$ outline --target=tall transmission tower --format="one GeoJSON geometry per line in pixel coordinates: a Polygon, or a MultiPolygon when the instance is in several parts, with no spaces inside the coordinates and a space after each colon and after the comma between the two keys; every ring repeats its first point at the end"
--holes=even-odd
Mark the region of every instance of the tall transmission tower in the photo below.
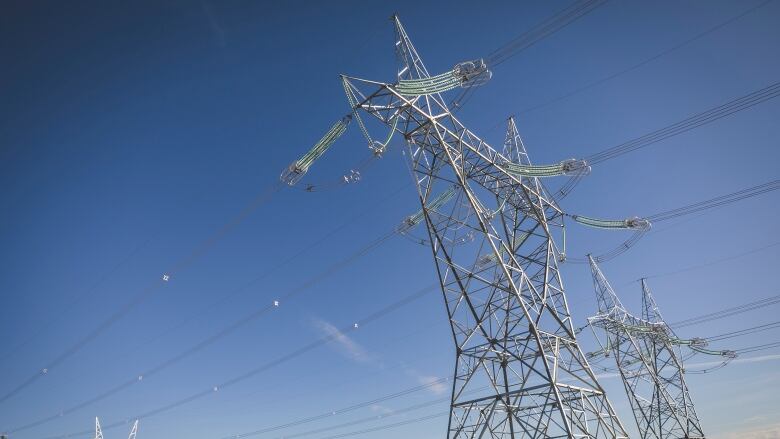
{"type": "MultiPolygon", "coordinates": [[[[394,17],[399,68],[396,82],[391,84],[343,76],[344,86],[358,122],[366,135],[360,113],[370,115],[405,138],[438,273],[456,349],[455,367],[448,432],[448,438],[626,438],[626,433],[577,342],[558,267],[564,255],[555,240],[562,237],[564,215],[531,170],[532,166],[511,119],[504,155],[471,132],[454,115],[441,94],[455,77],[455,86],[469,87],[490,77],[483,60],[461,63],[445,75],[430,76],[398,18],[394,17]]],[[[574,170],[578,165],[573,162],[561,163],[559,169],[574,170]]],[[[384,151],[385,144],[372,145],[377,153],[384,151]]]]}
{"type": "Polygon", "coordinates": [[[589,319],[590,326],[602,329],[606,335],[606,345],[601,353],[613,356],[618,371],[622,379],[642,439],[705,438],[684,378],[684,368],[680,346],[687,345],[695,351],[706,352],[701,339],[681,340],[664,321],[644,278],[642,282],[642,317],[636,317],[626,310],[593,258],[588,256],[598,303],[598,315],[589,319]]]}

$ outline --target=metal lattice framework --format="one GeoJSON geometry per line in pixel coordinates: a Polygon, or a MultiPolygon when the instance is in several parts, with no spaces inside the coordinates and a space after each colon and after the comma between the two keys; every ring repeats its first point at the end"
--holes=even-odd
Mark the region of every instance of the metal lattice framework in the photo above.
{"type": "MultiPolygon", "coordinates": [[[[101,427],[99,422],[99,418],[95,417],[95,439],[104,439],[101,427]]],[[[133,424],[128,439],[136,439],[138,427],[139,420],[136,419],[133,424]]]]}
{"type": "Polygon", "coordinates": [[[602,329],[607,336],[601,354],[613,356],[618,371],[622,379],[642,439],[652,439],[705,438],[684,378],[684,368],[681,347],[688,346],[699,352],[704,351],[701,339],[681,340],[664,321],[646,283],[642,279],[642,317],[636,317],[626,310],[593,258],[589,257],[598,304],[598,315],[589,319],[590,326],[602,329]]]}
{"type": "Polygon", "coordinates": [[[412,171],[418,191],[456,348],[456,356],[448,434],[450,438],[619,438],[628,437],[577,341],[557,264],[564,257],[555,240],[562,236],[564,215],[536,177],[520,176],[507,170],[509,163],[531,164],[513,121],[510,122],[504,154],[497,151],[466,128],[449,109],[440,92],[410,96],[395,89],[399,82],[431,78],[399,20],[395,16],[396,50],[400,63],[397,84],[344,77],[345,90],[354,100],[354,112],[368,114],[405,137],[409,150],[412,171]],[[442,204],[440,194],[454,190],[454,195],[442,204]]]}
{"type": "Polygon", "coordinates": [[[128,439],[136,439],[138,427],[138,420],[135,420],[129,435],[128,439]]]}

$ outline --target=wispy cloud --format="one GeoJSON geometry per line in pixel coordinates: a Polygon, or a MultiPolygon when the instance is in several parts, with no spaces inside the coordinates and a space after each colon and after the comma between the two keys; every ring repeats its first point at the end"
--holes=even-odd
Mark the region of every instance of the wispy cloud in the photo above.
{"type": "MultiPolygon", "coordinates": [[[[738,358],[733,360],[728,364],[732,365],[737,364],[755,363],[780,360],[780,354],[769,355],[745,358],[738,358]]],[[[718,361],[704,362],[686,364],[686,368],[690,369],[693,368],[703,368],[715,366],[722,364],[722,360],[718,361]]],[[[606,379],[617,378],[621,375],[617,373],[600,373],[595,375],[599,379],[606,379]]]]}
{"type": "Polygon", "coordinates": [[[224,28],[219,24],[211,8],[211,6],[208,0],[201,0],[201,5],[205,16],[206,16],[209,26],[213,33],[220,47],[226,47],[226,40],[224,28]]]}
{"type": "Polygon", "coordinates": [[[395,412],[394,410],[388,407],[378,404],[374,404],[370,406],[370,410],[375,413],[377,413],[383,415],[391,414],[395,412]]]}
{"type": "MultiPolygon", "coordinates": [[[[731,361],[730,364],[751,363],[761,362],[772,361],[780,360],[780,354],[774,354],[768,355],[744,358],[737,358],[731,361]]],[[[712,366],[716,365],[721,364],[721,361],[712,361],[714,362],[693,363],[688,365],[688,367],[694,366],[695,367],[701,367],[712,366]]]]}
{"type": "Polygon", "coordinates": [[[780,424],[769,426],[767,426],[757,429],[737,431],[727,433],[718,437],[721,439],[780,439],[780,424]]]}
{"type": "Polygon", "coordinates": [[[404,363],[401,363],[400,366],[405,373],[416,380],[421,385],[428,386],[428,390],[435,395],[441,395],[447,392],[449,389],[447,381],[439,377],[421,373],[404,363]]]}
{"type": "Polygon", "coordinates": [[[327,337],[331,338],[334,342],[334,344],[342,354],[354,361],[362,363],[366,363],[372,361],[372,357],[368,353],[363,347],[335,326],[330,323],[323,320],[314,320],[314,326],[327,337]]]}
{"type": "Polygon", "coordinates": [[[448,388],[445,382],[441,380],[441,378],[435,376],[419,375],[416,378],[421,385],[427,385],[429,390],[433,393],[437,395],[441,395],[447,392],[448,388]]]}

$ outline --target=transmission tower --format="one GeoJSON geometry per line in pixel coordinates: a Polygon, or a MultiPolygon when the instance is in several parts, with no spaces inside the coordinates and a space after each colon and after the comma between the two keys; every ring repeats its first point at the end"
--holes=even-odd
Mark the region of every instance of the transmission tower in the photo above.
{"type": "Polygon", "coordinates": [[[642,318],[636,317],[626,310],[593,258],[589,258],[598,305],[598,315],[589,319],[590,326],[602,329],[606,335],[606,343],[601,354],[614,356],[615,364],[624,384],[641,438],[650,439],[705,438],[685,381],[681,347],[686,345],[699,352],[707,352],[701,339],[681,340],[664,321],[646,282],[642,279],[642,318]]]}
{"type": "Polygon", "coordinates": [[[138,420],[135,420],[129,435],[128,439],[136,439],[137,432],[138,428],[138,420]]]}
{"type": "MultiPolygon", "coordinates": [[[[452,88],[474,86],[488,79],[490,74],[482,60],[461,63],[445,75],[430,76],[398,18],[393,16],[399,62],[398,81],[391,84],[344,76],[343,82],[358,122],[366,135],[360,113],[371,116],[405,137],[433,254],[456,347],[455,367],[448,432],[448,438],[625,438],[626,433],[577,342],[558,267],[563,255],[554,238],[562,237],[564,215],[536,177],[530,176],[530,163],[512,119],[503,155],[466,128],[454,115],[441,93],[452,88]]],[[[558,168],[568,171],[579,167],[574,162],[562,163],[558,168]]],[[[387,142],[371,146],[380,155],[387,142]]]]}
{"type": "MultiPolygon", "coordinates": [[[[99,421],[99,420],[96,416],[95,421],[95,439],[104,439],[99,421]]],[[[138,427],[139,420],[136,419],[131,429],[128,439],[136,439],[138,427]]]]}

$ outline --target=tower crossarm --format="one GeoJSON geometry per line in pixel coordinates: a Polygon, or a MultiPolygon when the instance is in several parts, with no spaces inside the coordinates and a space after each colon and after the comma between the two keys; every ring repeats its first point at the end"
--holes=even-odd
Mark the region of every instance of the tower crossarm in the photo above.
{"type": "Polygon", "coordinates": [[[421,103],[431,103],[422,97],[408,97],[397,92],[391,84],[351,77],[343,76],[345,82],[355,94],[364,98],[353,109],[370,114],[390,128],[393,124],[393,118],[401,118],[395,127],[411,144],[442,159],[442,165],[446,164],[445,150],[450,153],[455,164],[462,166],[464,179],[475,182],[501,197],[518,192],[524,196],[507,196],[506,202],[517,208],[521,208],[532,214],[541,215],[533,210],[537,205],[544,204],[546,221],[562,222],[563,212],[552,197],[540,187],[523,183],[523,178],[509,171],[507,167],[512,161],[468,129],[445,107],[438,106],[438,111],[431,111],[431,107],[421,103]],[[374,91],[364,94],[362,88],[373,87],[374,91]]]}

